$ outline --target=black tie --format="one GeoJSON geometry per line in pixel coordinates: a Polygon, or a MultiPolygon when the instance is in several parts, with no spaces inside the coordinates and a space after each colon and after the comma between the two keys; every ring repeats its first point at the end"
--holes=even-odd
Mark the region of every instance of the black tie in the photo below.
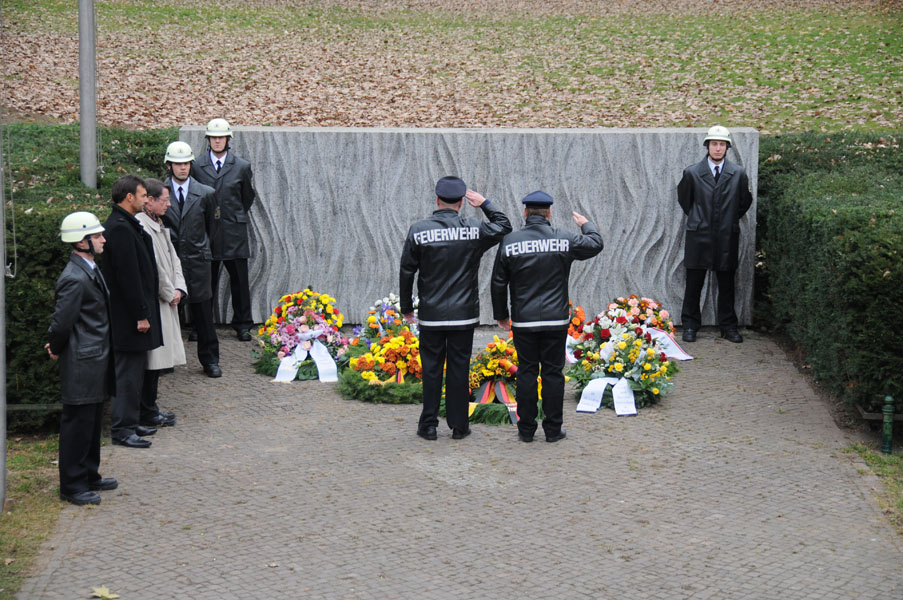
{"type": "Polygon", "coordinates": [[[219,172],[221,167],[221,162],[222,161],[218,160],[216,162],[216,171],[219,172]]]}
{"type": "Polygon", "coordinates": [[[179,187],[178,191],[179,195],[178,199],[179,203],[180,212],[182,211],[184,204],[184,199],[183,188],[179,187]]]}
{"type": "Polygon", "coordinates": [[[719,168],[720,167],[716,165],[714,168],[714,178],[716,183],[717,183],[720,176],[719,168]]]}

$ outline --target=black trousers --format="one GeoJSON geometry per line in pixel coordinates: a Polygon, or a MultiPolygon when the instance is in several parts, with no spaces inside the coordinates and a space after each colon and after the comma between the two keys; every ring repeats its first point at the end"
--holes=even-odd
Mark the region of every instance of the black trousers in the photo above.
{"type": "MultiPolygon", "coordinates": [[[[702,269],[687,269],[685,293],[681,313],[682,324],[683,328],[699,329],[701,325],[701,310],[700,306],[701,294],[708,270],[702,269]]],[[[734,308],[735,300],[735,270],[715,271],[717,282],[716,306],[718,323],[721,329],[736,328],[738,324],[738,318],[734,308]]]]}
{"type": "Polygon", "coordinates": [[[516,395],[519,432],[531,438],[537,429],[538,401],[538,376],[542,376],[542,405],[545,416],[542,426],[546,436],[554,436],[561,432],[563,417],[564,376],[566,329],[546,331],[531,331],[514,328],[514,343],[518,357],[518,369],[516,377],[516,395]]]}
{"type": "Polygon", "coordinates": [[[233,314],[231,322],[232,327],[238,332],[249,330],[253,325],[251,310],[251,297],[249,287],[248,259],[230,259],[221,261],[215,260],[211,262],[212,274],[212,289],[215,298],[216,296],[221,271],[220,264],[224,265],[229,274],[233,314]]]}
{"type": "Polygon", "coordinates": [[[141,423],[149,423],[159,415],[159,408],[157,404],[158,388],[158,383],[162,370],[146,370],[143,381],[141,399],[139,421],[141,423]]]}
{"type": "Polygon", "coordinates": [[[423,373],[423,408],[419,423],[419,429],[438,425],[439,410],[442,393],[443,367],[447,364],[445,376],[446,420],[450,428],[463,432],[469,427],[469,366],[473,343],[474,329],[470,328],[462,330],[446,330],[420,329],[420,354],[423,373]]]}
{"type": "Polygon", "coordinates": [[[213,322],[212,298],[201,302],[189,302],[189,308],[192,324],[198,333],[197,350],[197,355],[201,365],[206,366],[219,363],[219,347],[217,335],[213,322]]]}
{"type": "Polygon", "coordinates": [[[139,424],[142,385],[147,362],[147,351],[131,352],[115,350],[114,364],[116,383],[116,393],[111,400],[111,435],[113,439],[124,439],[135,433],[135,429],[139,424]]]}
{"type": "Polygon", "coordinates": [[[89,484],[101,479],[99,472],[102,422],[103,418],[103,402],[96,403],[75,405],[64,403],[61,416],[59,446],[59,456],[60,492],[67,495],[72,495],[89,490],[89,484]]]}

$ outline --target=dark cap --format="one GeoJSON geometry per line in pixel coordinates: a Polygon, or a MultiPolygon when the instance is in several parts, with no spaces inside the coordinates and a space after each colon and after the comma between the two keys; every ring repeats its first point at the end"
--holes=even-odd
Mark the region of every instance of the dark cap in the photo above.
{"type": "Polygon", "coordinates": [[[522,199],[523,204],[530,207],[538,207],[543,208],[551,206],[553,203],[553,198],[545,192],[538,190],[529,194],[522,199]]]}
{"type": "Polygon", "coordinates": [[[465,195],[467,190],[467,186],[460,178],[452,176],[447,176],[438,180],[435,190],[437,196],[444,201],[451,203],[460,201],[465,195]]]}

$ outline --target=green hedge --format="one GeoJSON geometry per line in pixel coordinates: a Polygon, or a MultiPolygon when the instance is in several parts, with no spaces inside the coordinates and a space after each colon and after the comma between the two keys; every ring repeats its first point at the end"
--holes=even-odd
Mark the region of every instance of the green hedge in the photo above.
{"type": "MultiPolygon", "coordinates": [[[[78,162],[79,148],[78,125],[50,125],[16,124],[4,126],[4,138],[8,137],[10,146],[4,146],[4,160],[9,160],[10,172],[4,182],[12,192],[13,208],[6,211],[6,263],[12,263],[15,277],[6,279],[7,398],[9,404],[53,404],[59,402],[59,380],[57,367],[47,356],[43,348],[53,306],[53,291],[56,280],[68,259],[71,247],[59,241],[59,225],[65,215],[77,210],[89,210],[105,221],[111,209],[110,190],[115,179],[129,171],[146,177],[163,175],[162,156],[169,141],[177,139],[177,129],[140,132],[115,129],[102,129],[100,136],[106,173],[98,178],[98,191],[81,185],[78,162]]],[[[56,412],[12,411],[8,414],[10,430],[34,429],[58,420],[56,412]]]]}
{"type": "Polygon", "coordinates": [[[816,379],[829,389],[870,412],[879,412],[884,395],[891,394],[903,401],[900,375],[903,370],[903,336],[896,326],[903,297],[903,156],[900,149],[903,133],[882,135],[838,134],[829,136],[809,134],[761,139],[758,194],[759,243],[767,268],[767,302],[759,305],[758,322],[768,322],[787,333],[806,355],[816,379]]]}

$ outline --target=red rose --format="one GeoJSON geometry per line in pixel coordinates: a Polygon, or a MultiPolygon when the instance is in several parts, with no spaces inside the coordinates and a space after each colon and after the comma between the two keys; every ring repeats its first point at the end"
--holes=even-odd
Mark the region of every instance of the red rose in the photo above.
{"type": "Polygon", "coordinates": [[[609,339],[611,336],[610,330],[608,329],[600,329],[599,334],[601,339],[609,339]]]}
{"type": "Polygon", "coordinates": [[[623,316],[619,316],[618,318],[617,316],[616,322],[620,324],[626,324],[627,322],[627,318],[623,316]]]}
{"type": "Polygon", "coordinates": [[[574,353],[575,358],[580,359],[583,353],[582,352],[580,349],[575,349],[573,355],[574,353]]]}

